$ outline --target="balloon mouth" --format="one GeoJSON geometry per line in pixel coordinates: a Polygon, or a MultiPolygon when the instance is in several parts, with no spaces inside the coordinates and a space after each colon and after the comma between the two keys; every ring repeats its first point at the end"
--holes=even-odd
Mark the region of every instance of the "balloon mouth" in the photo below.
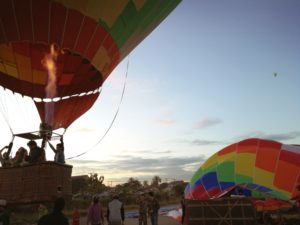
{"type": "Polygon", "coordinates": [[[48,140],[51,139],[52,133],[52,126],[46,123],[42,122],[41,124],[40,122],[39,133],[40,137],[44,138],[48,140]]]}
{"type": "MultiPolygon", "coordinates": [[[[0,85],[10,90],[32,98],[47,99],[47,94],[45,93],[45,89],[48,79],[48,71],[43,65],[42,61],[46,54],[49,53],[50,45],[43,43],[32,43],[28,41],[19,41],[17,42],[11,42],[7,44],[0,44],[1,59],[0,60],[0,85]]],[[[57,91],[55,97],[50,97],[51,101],[68,96],[81,95],[79,94],[93,92],[102,86],[104,79],[100,71],[86,58],[76,52],[66,48],[60,49],[58,45],[55,46],[59,51],[56,60],[56,71],[57,81],[56,79],[57,91]]]]}

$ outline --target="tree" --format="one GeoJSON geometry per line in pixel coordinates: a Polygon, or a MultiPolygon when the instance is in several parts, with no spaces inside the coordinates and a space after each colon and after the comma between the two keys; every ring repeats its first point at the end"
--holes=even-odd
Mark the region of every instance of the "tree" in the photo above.
{"type": "Polygon", "coordinates": [[[153,187],[157,187],[158,189],[160,182],[161,184],[161,178],[158,176],[154,176],[152,179],[151,186],[153,187]]]}
{"type": "Polygon", "coordinates": [[[100,176],[99,178],[97,173],[92,173],[89,175],[87,187],[87,191],[93,193],[99,193],[103,192],[106,188],[107,187],[103,184],[104,178],[104,176],[100,176]]]}
{"type": "Polygon", "coordinates": [[[159,189],[162,190],[167,188],[168,187],[168,183],[162,183],[159,185],[159,189]]]}
{"type": "Polygon", "coordinates": [[[179,182],[181,183],[177,183],[173,188],[173,190],[176,196],[181,196],[184,191],[187,184],[183,182],[179,182]]]}
{"type": "Polygon", "coordinates": [[[74,194],[78,193],[83,190],[86,190],[86,188],[88,184],[87,179],[88,181],[88,177],[87,175],[84,175],[80,176],[76,176],[72,177],[72,193],[74,194]]]}
{"type": "Polygon", "coordinates": [[[143,183],[143,187],[145,188],[149,187],[148,181],[146,180],[144,180],[143,183]]]}
{"type": "Polygon", "coordinates": [[[134,192],[135,192],[142,188],[142,185],[139,180],[133,178],[129,178],[128,182],[124,184],[123,185],[124,188],[129,189],[134,192]]]}

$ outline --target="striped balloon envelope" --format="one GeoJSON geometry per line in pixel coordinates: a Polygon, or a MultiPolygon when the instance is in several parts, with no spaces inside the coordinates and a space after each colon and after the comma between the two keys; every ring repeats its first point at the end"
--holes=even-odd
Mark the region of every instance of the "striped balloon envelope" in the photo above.
{"type": "Polygon", "coordinates": [[[60,128],[66,128],[81,115],[91,108],[99,96],[100,88],[104,82],[118,64],[172,12],[175,7],[179,4],[181,0],[66,0],[0,0],[0,86],[33,99],[38,110],[42,121],[47,123],[55,129],[60,128]],[[48,73],[44,66],[42,61],[52,45],[56,46],[57,53],[56,66],[56,95],[49,100],[45,90],[48,80],[48,73]],[[50,105],[49,101],[53,102],[55,110],[52,121],[46,121],[45,116],[45,106],[50,105]]]}
{"type": "Polygon", "coordinates": [[[254,196],[274,197],[285,200],[293,198],[300,194],[296,187],[300,184],[300,146],[296,145],[287,145],[275,141],[259,139],[248,139],[230,145],[219,151],[206,160],[204,164],[198,169],[187,186],[185,192],[186,199],[205,199],[216,198],[224,195],[236,187],[247,190],[254,196]]]}

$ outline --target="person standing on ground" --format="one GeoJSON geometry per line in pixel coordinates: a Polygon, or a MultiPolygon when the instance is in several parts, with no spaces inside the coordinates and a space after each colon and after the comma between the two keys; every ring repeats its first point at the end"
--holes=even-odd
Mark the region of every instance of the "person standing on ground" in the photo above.
{"type": "Polygon", "coordinates": [[[7,205],[7,204],[6,200],[1,199],[0,202],[0,224],[3,225],[9,225],[10,223],[10,214],[6,207],[7,205]]]}
{"type": "Polygon", "coordinates": [[[147,203],[145,198],[145,194],[143,192],[139,197],[137,202],[139,207],[139,225],[147,225],[147,203]]]}
{"type": "Polygon", "coordinates": [[[181,224],[183,225],[184,224],[185,216],[186,204],[185,200],[184,193],[182,193],[181,202],[182,213],[181,224]]]}
{"type": "Polygon", "coordinates": [[[68,220],[62,212],[62,211],[64,208],[65,204],[65,200],[62,198],[57,198],[54,204],[53,211],[53,212],[43,216],[39,219],[38,224],[39,225],[69,225],[69,221],[68,220]]]}
{"type": "Polygon", "coordinates": [[[37,211],[37,218],[40,219],[40,218],[48,213],[48,211],[47,207],[43,204],[41,204],[43,203],[39,204],[37,211]]]}
{"type": "Polygon", "coordinates": [[[119,199],[118,195],[114,195],[113,198],[113,200],[108,204],[107,211],[107,216],[108,224],[111,225],[124,225],[124,221],[125,217],[124,212],[124,208],[123,204],[119,199]]]}
{"type": "Polygon", "coordinates": [[[87,218],[87,225],[103,225],[104,223],[104,219],[102,207],[100,203],[99,204],[99,199],[96,195],[95,197],[94,195],[93,202],[89,208],[87,218]]]}
{"type": "Polygon", "coordinates": [[[72,225],[80,225],[80,213],[78,209],[79,208],[75,208],[72,215],[72,225]]]}
{"type": "Polygon", "coordinates": [[[151,221],[151,224],[154,225],[158,225],[158,214],[160,207],[160,205],[158,199],[155,197],[153,192],[151,192],[153,191],[149,192],[149,198],[150,196],[148,207],[148,213],[150,217],[151,221]]]}

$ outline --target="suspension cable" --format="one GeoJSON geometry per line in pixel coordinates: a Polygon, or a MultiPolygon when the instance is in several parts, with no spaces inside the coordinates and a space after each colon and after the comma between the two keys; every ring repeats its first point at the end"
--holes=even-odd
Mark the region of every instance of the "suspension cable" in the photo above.
{"type": "Polygon", "coordinates": [[[126,70],[124,83],[122,92],[119,104],[118,105],[116,112],[113,118],[106,131],[98,141],[91,147],[87,150],[77,155],[67,158],[66,158],[67,160],[77,158],[87,153],[92,150],[98,145],[99,145],[108,133],[112,127],[116,119],[120,109],[121,104],[123,100],[124,95],[126,87],[128,74],[129,64],[129,55],[128,58],[126,70]]]}
{"type": "Polygon", "coordinates": [[[3,91],[4,93],[2,94],[1,95],[0,105],[1,105],[0,107],[2,116],[7,124],[9,128],[12,135],[13,135],[13,131],[10,123],[9,121],[8,114],[7,106],[8,108],[6,101],[6,97],[7,93],[5,93],[5,89],[3,88],[2,92],[3,91]]]}

